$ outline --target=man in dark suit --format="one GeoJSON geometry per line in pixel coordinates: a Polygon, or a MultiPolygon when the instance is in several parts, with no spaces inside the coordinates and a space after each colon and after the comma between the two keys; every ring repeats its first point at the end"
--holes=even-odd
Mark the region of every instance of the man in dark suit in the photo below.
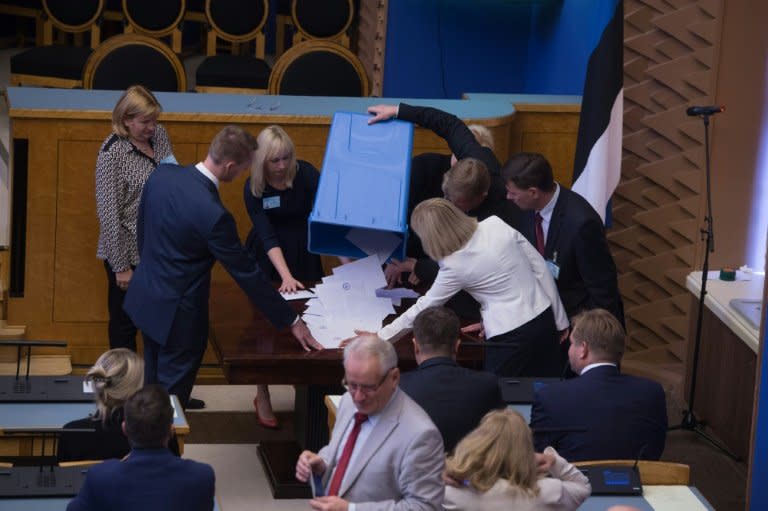
{"type": "Polygon", "coordinates": [[[159,385],[147,385],[137,392],[124,404],[125,418],[122,427],[133,449],[124,460],[109,460],[90,468],[78,495],[68,504],[67,511],[105,510],[182,511],[211,511],[214,506],[215,478],[214,471],[209,465],[177,457],[166,447],[172,434],[173,412],[168,392],[159,385]]]}
{"type": "Polygon", "coordinates": [[[624,315],[623,306],[617,283],[617,271],[606,240],[604,227],[600,217],[585,199],[555,182],[550,164],[540,153],[517,153],[501,169],[507,192],[507,198],[515,203],[523,212],[519,230],[542,254],[556,282],[561,299],[569,316],[573,316],[582,311],[599,307],[608,310],[624,325],[624,315]]]}
{"type": "MultiPolygon", "coordinates": [[[[413,158],[409,186],[408,219],[418,203],[430,198],[444,197],[470,216],[482,220],[494,215],[516,229],[520,213],[515,204],[505,200],[504,184],[500,176],[500,164],[494,153],[492,136],[488,130],[481,126],[468,126],[456,116],[438,109],[401,103],[397,105],[374,105],[367,110],[372,114],[369,124],[395,118],[413,123],[430,130],[445,140],[452,151],[450,155],[424,153],[413,158]]],[[[418,237],[411,231],[408,238],[407,259],[403,261],[394,261],[386,266],[385,274],[390,285],[401,281],[403,274],[410,274],[409,282],[429,287],[437,276],[438,264],[427,256],[418,237]]],[[[446,305],[464,318],[477,322],[480,318],[478,304],[468,293],[459,292],[446,305]]]]}
{"type": "Polygon", "coordinates": [[[138,215],[137,234],[141,260],[131,281],[123,307],[144,336],[145,383],[161,383],[186,406],[207,343],[208,329],[208,307],[211,268],[217,259],[236,281],[252,301],[277,328],[289,328],[305,350],[322,349],[304,323],[268,281],[256,262],[241,245],[234,219],[221,202],[218,192],[219,181],[230,182],[249,168],[257,145],[253,136],[238,126],[227,126],[218,133],[211,144],[205,161],[192,166],[161,165],[153,172],[145,185],[138,215]]]}
{"type": "Polygon", "coordinates": [[[609,459],[659,459],[664,449],[667,426],[666,402],[663,387],[652,380],[621,374],[618,367],[624,351],[624,330],[614,316],[604,309],[593,309],[584,312],[574,318],[569,357],[571,367],[580,376],[576,378],[546,385],[536,392],[531,414],[531,422],[536,450],[541,451],[548,446],[554,447],[559,454],[570,461],[609,459]],[[546,432],[558,428],[575,430],[570,432],[546,432]]]}
{"type": "Polygon", "coordinates": [[[476,371],[461,367],[456,363],[455,358],[459,345],[459,320],[455,313],[445,307],[431,307],[419,313],[413,324],[415,358],[418,364],[417,370],[402,374],[400,388],[426,411],[442,435],[446,452],[451,452],[460,439],[477,426],[484,415],[490,411],[504,406],[497,378],[491,373],[476,371]]]}

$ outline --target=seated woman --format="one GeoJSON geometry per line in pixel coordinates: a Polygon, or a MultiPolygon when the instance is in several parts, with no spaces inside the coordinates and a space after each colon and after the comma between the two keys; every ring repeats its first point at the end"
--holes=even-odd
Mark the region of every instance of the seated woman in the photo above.
{"type": "Polygon", "coordinates": [[[92,429],[96,432],[66,432],[61,435],[57,452],[58,461],[97,460],[123,457],[130,452],[131,448],[122,430],[123,416],[123,403],[144,385],[144,361],[134,352],[125,348],[116,348],[103,353],[88,372],[85,379],[91,384],[97,409],[92,416],[73,421],[64,425],[64,429],[92,429]]]}
{"type": "MultiPolygon", "coordinates": [[[[314,282],[322,279],[323,271],[320,256],[309,253],[307,246],[308,240],[308,218],[312,210],[319,181],[319,172],[313,165],[305,161],[296,159],[293,141],[281,127],[273,125],[264,129],[257,137],[258,147],[251,169],[251,177],[245,182],[244,193],[245,205],[253,224],[245,245],[258,260],[265,273],[281,283],[279,290],[283,292],[293,292],[304,287],[301,281],[314,282]]],[[[278,424],[272,409],[267,385],[259,385],[254,403],[260,425],[270,428],[277,428],[278,424]]]]}
{"type": "Polygon", "coordinates": [[[446,474],[447,482],[443,509],[450,510],[492,511],[512,509],[521,511],[532,510],[572,511],[578,508],[590,494],[591,488],[587,478],[575,467],[559,456],[553,448],[547,447],[542,455],[534,453],[531,431],[520,414],[508,409],[490,412],[484,417],[479,426],[458,443],[454,453],[446,462],[446,474]]]}
{"type": "Polygon", "coordinates": [[[466,215],[448,200],[436,198],[424,201],[415,208],[411,218],[411,224],[428,255],[440,264],[436,279],[424,296],[398,318],[377,333],[381,338],[388,340],[410,327],[418,313],[429,307],[442,305],[459,291],[464,290],[480,303],[483,325],[489,345],[486,349],[485,369],[502,376],[556,376],[560,374],[559,342],[566,337],[569,323],[552,277],[543,258],[524,236],[497,217],[492,216],[480,222],[466,215]]]}

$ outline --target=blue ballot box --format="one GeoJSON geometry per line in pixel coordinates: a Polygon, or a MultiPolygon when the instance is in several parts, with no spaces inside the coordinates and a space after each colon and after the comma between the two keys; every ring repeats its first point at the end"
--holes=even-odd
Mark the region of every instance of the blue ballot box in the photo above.
{"type": "Polygon", "coordinates": [[[369,114],[335,112],[330,130],[314,207],[309,217],[308,246],[311,253],[361,258],[372,253],[384,251],[388,256],[404,259],[408,229],[407,208],[414,126],[410,123],[396,120],[368,125],[369,114]]]}

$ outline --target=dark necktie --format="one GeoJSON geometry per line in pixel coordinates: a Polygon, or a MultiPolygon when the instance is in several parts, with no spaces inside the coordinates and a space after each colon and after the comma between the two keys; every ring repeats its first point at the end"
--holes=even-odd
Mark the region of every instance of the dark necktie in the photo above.
{"type": "Polygon", "coordinates": [[[540,254],[544,257],[545,249],[545,242],[543,228],[542,224],[543,218],[538,211],[535,214],[535,227],[536,243],[536,247],[540,254]]]}
{"type": "Polygon", "coordinates": [[[337,496],[345,473],[355,446],[356,441],[361,429],[362,423],[369,419],[367,415],[357,412],[354,416],[354,425],[349,435],[337,464],[328,491],[328,496],[337,496]]]}

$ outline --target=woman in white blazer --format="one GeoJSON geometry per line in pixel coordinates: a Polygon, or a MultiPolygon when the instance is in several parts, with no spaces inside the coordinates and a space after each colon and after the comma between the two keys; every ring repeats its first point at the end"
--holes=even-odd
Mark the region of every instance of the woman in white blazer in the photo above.
{"type": "Polygon", "coordinates": [[[411,326],[418,313],[429,307],[442,305],[462,289],[481,304],[481,315],[487,342],[485,368],[501,376],[557,376],[561,374],[559,342],[567,333],[569,323],[554,281],[542,257],[524,236],[497,217],[492,216],[480,222],[466,215],[446,199],[428,199],[415,208],[411,218],[412,228],[420,238],[425,252],[439,264],[440,269],[432,286],[417,302],[393,322],[377,332],[382,339],[389,340],[411,326]]]}
{"type": "Polygon", "coordinates": [[[587,478],[576,468],[556,453],[552,447],[547,447],[542,455],[534,453],[531,431],[520,414],[508,409],[489,412],[483,419],[478,427],[467,435],[456,447],[454,453],[446,462],[446,476],[447,482],[443,507],[447,510],[488,511],[572,511],[578,508],[591,493],[591,488],[587,478]]]}

